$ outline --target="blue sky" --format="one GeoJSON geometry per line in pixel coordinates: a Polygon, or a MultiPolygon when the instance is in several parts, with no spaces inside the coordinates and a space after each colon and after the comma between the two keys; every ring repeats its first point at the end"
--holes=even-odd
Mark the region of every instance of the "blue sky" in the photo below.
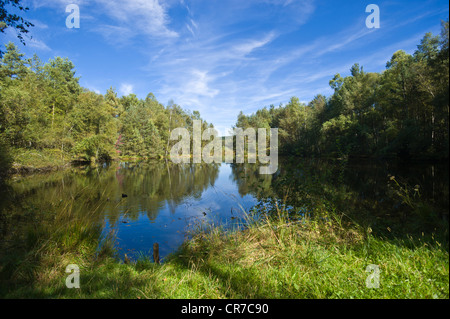
{"type": "MultiPolygon", "coordinates": [[[[365,71],[381,72],[394,52],[401,49],[412,54],[425,33],[440,34],[440,20],[449,19],[448,1],[438,0],[376,1],[347,0],[343,1],[315,0],[24,0],[30,9],[24,16],[35,24],[31,31],[32,38],[25,47],[19,44],[20,49],[30,57],[36,52],[44,62],[56,56],[67,57],[74,62],[82,86],[103,94],[112,86],[121,95],[133,93],[143,99],[151,91],[161,103],[166,105],[170,99],[185,109],[200,111],[203,118],[214,125],[223,134],[235,123],[240,110],[249,115],[264,106],[284,104],[294,95],[306,103],[319,93],[328,96],[332,93],[328,83],[335,74],[348,75],[350,67],[355,63],[362,65],[365,71]],[[368,29],[364,23],[368,15],[364,9],[371,3],[379,5],[382,26],[378,29],[368,29]],[[80,7],[81,24],[79,29],[67,29],[65,22],[67,17],[66,6],[73,3],[80,7]]],[[[11,41],[19,43],[12,32],[7,32],[1,42],[11,41]]]]}

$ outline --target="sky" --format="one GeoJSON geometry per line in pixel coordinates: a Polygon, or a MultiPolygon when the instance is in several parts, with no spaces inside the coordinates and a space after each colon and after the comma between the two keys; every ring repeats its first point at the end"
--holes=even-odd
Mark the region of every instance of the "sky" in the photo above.
{"type": "Polygon", "coordinates": [[[382,72],[394,52],[401,49],[412,55],[426,32],[439,34],[441,20],[447,20],[449,15],[449,1],[439,0],[371,0],[367,1],[357,0],[334,1],[328,0],[22,0],[30,9],[22,16],[34,24],[23,47],[11,30],[0,35],[2,44],[12,41],[30,58],[35,53],[45,62],[57,56],[69,58],[74,64],[82,86],[103,95],[112,86],[120,96],[132,93],[143,99],[151,92],[164,106],[172,101],[187,110],[200,112],[203,119],[212,124],[224,135],[235,124],[240,110],[249,115],[266,106],[286,104],[294,95],[306,104],[318,94],[329,96],[333,93],[328,84],[335,74],[349,75],[352,64],[358,63],[368,72],[382,72]],[[380,28],[369,28],[365,25],[368,14],[365,7],[375,3],[380,9],[380,28]],[[80,11],[80,28],[67,28],[66,19],[71,13],[65,11],[68,4],[76,4],[80,11]]]}

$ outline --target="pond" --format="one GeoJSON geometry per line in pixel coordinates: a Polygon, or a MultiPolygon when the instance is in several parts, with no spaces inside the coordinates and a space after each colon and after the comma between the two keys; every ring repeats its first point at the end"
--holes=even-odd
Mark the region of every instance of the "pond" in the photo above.
{"type": "Polygon", "coordinates": [[[0,255],[5,253],[9,242],[22,238],[21,234],[43,222],[48,222],[51,210],[59,209],[68,214],[82,214],[87,222],[99,225],[103,237],[111,234],[119,256],[123,258],[125,254],[131,259],[136,259],[143,254],[151,255],[153,244],[158,242],[162,258],[175,251],[193,231],[214,226],[227,228],[242,227],[256,207],[259,211],[276,203],[289,205],[290,210],[306,213],[314,211],[314,207],[322,205],[324,211],[343,212],[353,220],[360,224],[368,225],[381,234],[400,236],[415,232],[433,231],[448,224],[448,164],[411,164],[379,162],[364,162],[301,160],[280,160],[278,173],[271,175],[259,175],[259,166],[251,164],[189,164],[177,165],[164,162],[112,163],[101,166],[73,167],[63,171],[14,177],[2,188],[0,196],[0,255]],[[429,215],[417,215],[411,201],[430,204],[429,215]]]}

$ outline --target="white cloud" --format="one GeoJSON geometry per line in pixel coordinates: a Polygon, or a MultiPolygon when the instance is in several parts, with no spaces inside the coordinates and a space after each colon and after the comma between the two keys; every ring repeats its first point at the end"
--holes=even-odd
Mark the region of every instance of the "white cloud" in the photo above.
{"type": "Polygon", "coordinates": [[[186,27],[190,32],[194,37],[195,35],[195,34],[190,25],[188,24],[186,24],[186,27]]]}
{"type": "Polygon", "coordinates": [[[213,98],[219,93],[219,90],[210,88],[209,83],[214,79],[208,75],[208,72],[197,70],[196,69],[191,71],[191,80],[186,83],[183,88],[184,91],[191,93],[195,95],[206,96],[213,98]]]}
{"type": "Polygon", "coordinates": [[[169,17],[164,6],[160,4],[158,0],[94,0],[101,5],[107,14],[119,23],[121,27],[127,27],[135,33],[145,34],[150,36],[163,37],[177,37],[178,33],[168,28],[169,21],[169,17]]]}
{"type": "Polygon", "coordinates": [[[50,7],[64,7],[70,4],[76,4],[80,6],[80,11],[84,19],[94,20],[92,15],[83,15],[84,9],[89,6],[97,6],[94,11],[97,15],[104,14],[113,19],[118,25],[102,25],[94,29],[96,31],[101,31],[108,27],[122,29],[127,29],[127,32],[121,32],[118,36],[130,36],[145,35],[155,37],[163,37],[170,38],[177,37],[178,33],[172,30],[168,26],[170,21],[164,5],[160,4],[159,0],[67,0],[33,0],[33,6],[37,8],[45,6],[50,7]]]}
{"type": "Polygon", "coordinates": [[[133,93],[134,88],[133,85],[125,83],[122,83],[119,90],[122,95],[126,96],[133,93]]]}
{"type": "Polygon", "coordinates": [[[35,39],[36,38],[31,38],[31,39],[27,41],[27,45],[38,50],[43,51],[51,51],[50,47],[45,43],[43,41],[35,39]]]}
{"type": "Polygon", "coordinates": [[[274,32],[272,32],[266,36],[262,39],[255,39],[247,41],[244,43],[239,44],[234,47],[234,52],[238,54],[239,55],[244,55],[244,56],[249,54],[254,50],[256,49],[264,46],[271,42],[275,37],[275,36],[274,32]]]}

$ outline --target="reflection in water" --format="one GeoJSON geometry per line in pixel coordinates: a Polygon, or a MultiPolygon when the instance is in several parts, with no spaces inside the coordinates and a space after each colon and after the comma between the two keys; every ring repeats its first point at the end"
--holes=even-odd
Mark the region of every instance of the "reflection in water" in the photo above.
{"type": "Polygon", "coordinates": [[[449,164],[411,164],[380,162],[334,162],[319,160],[304,160],[300,162],[294,159],[280,161],[280,168],[276,174],[269,176],[259,175],[257,165],[251,164],[233,165],[233,175],[241,193],[256,196],[262,208],[275,201],[289,205],[293,212],[307,212],[311,214],[318,205],[323,205],[322,211],[344,212],[354,221],[363,226],[370,226],[377,234],[385,236],[404,237],[408,234],[418,235],[424,232],[440,232],[448,244],[449,184],[449,164]],[[395,177],[395,182],[390,177],[395,177]]]}
{"type": "Polygon", "coordinates": [[[189,198],[200,198],[203,192],[209,187],[213,186],[218,176],[219,168],[217,165],[167,165],[164,163],[157,163],[150,165],[136,165],[124,164],[119,166],[114,173],[115,178],[115,182],[106,184],[100,186],[112,188],[110,194],[116,199],[121,197],[123,193],[127,196],[121,205],[117,206],[112,203],[106,207],[107,211],[106,216],[110,223],[115,224],[121,214],[125,213],[127,218],[132,221],[137,220],[139,216],[145,214],[150,221],[154,221],[158,215],[159,211],[167,204],[170,208],[171,213],[174,214],[178,205],[179,205],[189,198]]]}
{"type": "MultiPolygon", "coordinates": [[[[420,185],[422,199],[432,203],[440,218],[448,217],[448,165],[399,166],[380,163],[371,164],[333,163],[305,161],[280,161],[280,169],[275,175],[259,175],[257,164],[191,164],[177,165],[158,162],[132,164],[124,163],[101,167],[83,167],[45,174],[29,176],[12,180],[8,185],[2,186],[0,198],[0,255],[5,252],[10,243],[21,238],[26,241],[26,229],[45,223],[51,226],[54,221],[51,212],[57,209],[66,209],[67,213],[85,216],[85,221],[103,228],[103,235],[114,233],[120,256],[126,254],[133,259],[140,252],[148,254],[155,242],[159,242],[161,258],[177,249],[186,237],[186,230],[204,225],[217,224],[232,226],[242,224],[243,211],[250,211],[253,206],[270,198],[286,200],[294,208],[314,207],[318,200],[331,203],[340,211],[353,212],[355,221],[367,221],[369,215],[371,225],[385,230],[387,225],[398,233],[406,230],[393,224],[393,218],[398,225],[415,217],[405,214],[401,201],[393,196],[387,186],[388,174],[395,175],[398,180],[406,182],[410,185],[420,185]]],[[[432,219],[426,216],[428,222],[432,219]]]]}
{"type": "Polygon", "coordinates": [[[203,164],[167,165],[163,162],[154,164],[136,165],[124,164],[115,173],[116,179],[114,197],[115,201],[110,202],[105,208],[105,233],[114,230],[117,236],[117,242],[122,252],[132,256],[139,252],[147,253],[151,251],[154,242],[158,242],[160,246],[160,255],[164,256],[178,248],[186,237],[186,230],[204,224],[225,224],[232,225],[239,221],[230,214],[233,210],[235,215],[240,212],[240,205],[248,209],[256,203],[252,196],[240,196],[233,184],[230,184],[231,168],[225,164],[203,164]],[[128,195],[125,199],[121,199],[121,194],[128,195]]]}
{"type": "Polygon", "coordinates": [[[66,171],[25,177],[11,182],[7,188],[3,188],[0,203],[0,234],[3,234],[3,242],[14,237],[17,232],[25,232],[29,224],[46,218],[45,211],[53,210],[62,203],[71,201],[70,214],[84,215],[91,224],[101,225],[104,236],[113,233],[116,237],[116,242],[120,256],[126,253],[130,257],[136,257],[137,253],[149,253],[154,243],[159,242],[161,258],[177,249],[186,237],[186,230],[208,224],[222,224],[230,226],[243,222],[237,217],[242,217],[242,209],[249,210],[255,203],[253,196],[240,196],[231,178],[232,171],[228,164],[191,164],[177,165],[161,162],[135,164],[125,163],[93,168],[89,167],[75,168],[66,171]],[[18,219],[21,227],[11,221],[18,219]],[[92,214],[93,210],[102,213],[92,214]]]}

